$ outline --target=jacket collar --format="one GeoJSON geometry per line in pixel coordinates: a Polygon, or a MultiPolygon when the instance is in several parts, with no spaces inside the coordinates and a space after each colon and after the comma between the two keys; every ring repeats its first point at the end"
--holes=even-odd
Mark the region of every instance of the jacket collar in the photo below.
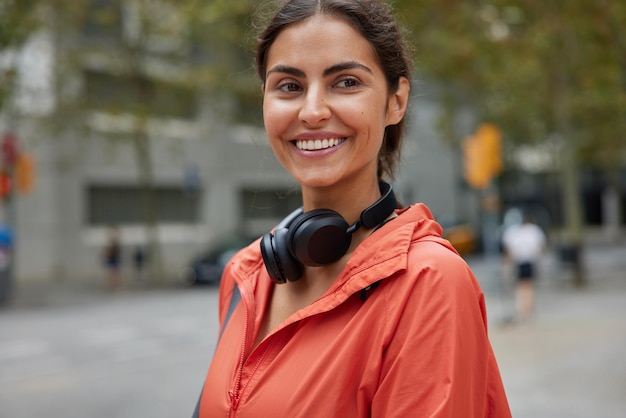
{"type": "MultiPolygon", "coordinates": [[[[424,239],[436,241],[453,251],[456,251],[447,241],[441,238],[442,228],[435,221],[429,209],[423,204],[416,204],[396,212],[398,216],[374,232],[355,249],[342,273],[324,295],[331,296],[339,303],[352,295],[373,284],[407,268],[409,247],[413,241],[424,239]]],[[[259,239],[249,246],[242,250],[234,260],[230,270],[234,275],[238,283],[252,289],[270,280],[265,269],[260,252],[259,239]]]]}

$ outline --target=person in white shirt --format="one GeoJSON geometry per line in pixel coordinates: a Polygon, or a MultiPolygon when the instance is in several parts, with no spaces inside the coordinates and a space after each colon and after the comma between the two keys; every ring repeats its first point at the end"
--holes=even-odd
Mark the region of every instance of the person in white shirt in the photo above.
{"type": "Polygon", "coordinates": [[[517,280],[516,293],[516,307],[519,319],[523,321],[528,320],[532,313],[534,306],[534,284],[537,274],[537,266],[540,259],[546,248],[546,237],[542,229],[534,223],[533,219],[526,213],[521,224],[515,224],[509,227],[504,231],[502,239],[505,257],[515,265],[516,276],[517,280]]]}

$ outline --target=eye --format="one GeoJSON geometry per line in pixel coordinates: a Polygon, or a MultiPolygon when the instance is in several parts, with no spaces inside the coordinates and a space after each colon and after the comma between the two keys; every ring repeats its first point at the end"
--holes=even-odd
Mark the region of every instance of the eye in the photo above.
{"type": "Polygon", "coordinates": [[[346,78],[339,80],[335,85],[339,88],[344,88],[349,89],[358,87],[361,83],[356,79],[351,77],[350,78],[346,78]]]}
{"type": "Polygon", "coordinates": [[[283,83],[282,83],[277,86],[279,90],[286,93],[293,92],[297,92],[301,90],[300,86],[297,83],[293,82],[285,82],[283,83]]]}

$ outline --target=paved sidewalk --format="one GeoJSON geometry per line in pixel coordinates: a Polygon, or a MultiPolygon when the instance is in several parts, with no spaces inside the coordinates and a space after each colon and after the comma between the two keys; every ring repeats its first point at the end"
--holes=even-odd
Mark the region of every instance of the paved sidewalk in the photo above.
{"type": "Polygon", "coordinates": [[[479,256],[468,260],[485,289],[490,325],[490,337],[499,363],[514,418],[586,418],[591,417],[614,418],[626,417],[626,246],[594,245],[585,252],[587,286],[579,290],[570,285],[568,274],[553,255],[547,256],[542,263],[537,287],[536,310],[533,319],[526,324],[509,323],[514,311],[513,280],[505,280],[497,286],[492,277],[494,269],[479,256]]]}
{"type": "Polygon", "coordinates": [[[46,309],[66,306],[71,305],[82,305],[92,303],[102,299],[108,294],[104,287],[88,281],[52,281],[48,282],[39,282],[23,284],[19,284],[14,287],[11,299],[3,309],[46,309]]]}
{"type": "Polygon", "coordinates": [[[33,309],[40,310],[71,306],[76,306],[108,301],[112,298],[131,298],[155,292],[172,290],[173,291],[185,289],[183,285],[176,281],[161,285],[153,285],[145,282],[129,281],[125,282],[119,290],[111,291],[101,279],[85,280],[52,281],[27,283],[15,286],[11,300],[1,309],[15,309],[22,310],[33,309]]]}

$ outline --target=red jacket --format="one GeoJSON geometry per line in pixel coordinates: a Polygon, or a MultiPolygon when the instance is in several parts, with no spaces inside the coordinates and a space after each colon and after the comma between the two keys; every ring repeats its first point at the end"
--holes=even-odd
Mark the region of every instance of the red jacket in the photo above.
{"type": "Polygon", "coordinates": [[[242,298],[220,340],[207,375],[200,405],[200,417],[386,417],[450,417],[459,418],[511,416],[496,360],[488,340],[484,296],[470,269],[447,241],[441,238],[441,229],[426,206],[420,204],[399,212],[399,216],[372,234],[356,248],[343,271],[324,295],[310,305],[292,315],[252,350],[272,285],[263,264],[258,241],[241,251],[226,268],[220,292],[220,320],[223,324],[234,280],[239,287],[242,298]]]}

